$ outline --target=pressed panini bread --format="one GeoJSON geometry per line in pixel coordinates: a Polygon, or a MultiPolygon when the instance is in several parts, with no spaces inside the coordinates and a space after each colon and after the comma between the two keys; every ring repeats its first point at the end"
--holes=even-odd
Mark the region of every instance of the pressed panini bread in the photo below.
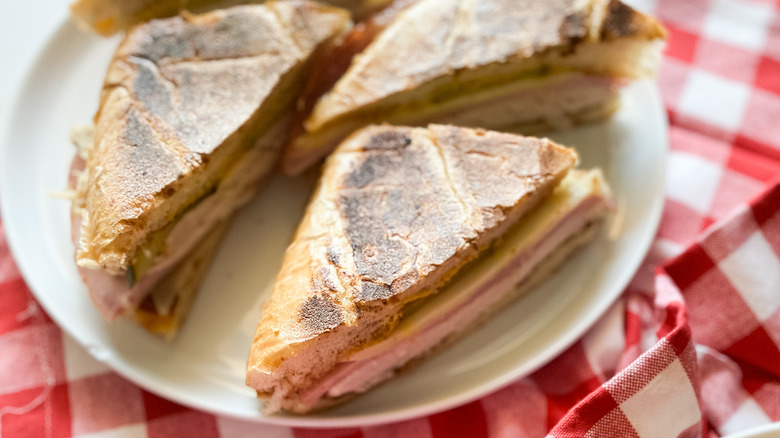
{"type": "MultiPolygon", "coordinates": [[[[186,11],[194,13],[201,13],[220,8],[226,8],[243,4],[261,4],[265,0],[77,0],[71,4],[72,15],[80,27],[87,29],[104,36],[109,36],[121,31],[127,30],[140,23],[154,19],[170,17],[186,11]]],[[[348,9],[357,21],[371,13],[384,7],[391,0],[325,0],[324,3],[343,8],[348,9]]]]}
{"type": "Polygon", "coordinates": [[[349,68],[330,91],[321,97],[285,151],[283,166],[286,173],[297,174],[324,156],[354,130],[367,124],[381,122],[420,125],[435,122],[534,133],[604,119],[617,108],[617,88],[624,80],[654,76],[665,32],[657,21],[632,9],[618,0],[418,0],[399,12],[352,61],[349,68]]]}
{"type": "MultiPolygon", "coordinates": [[[[432,125],[426,128],[370,126],[350,136],[327,160],[321,180],[285,258],[270,298],[257,327],[248,363],[247,383],[270,401],[269,408],[302,413],[340,402],[342,394],[328,398],[327,390],[316,393],[345,363],[350,356],[392,337],[399,324],[417,303],[422,306],[447,283],[458,282],[459,271],[492,250],[505,234],[544,202],[570,172],[578,157],[574,151],[547,140],[450,126],[432,125]]],[[[564,237],[572,237],[585,227],[581,222],[564,237]]],[[[347,394],[363,391],[391,375],[382,378],[347,394]]],[[[393,363],[392,373],[411,359],[407,358],[399,364],[393,363]]],[[[598,209],[592,218],[602,217],[607,208],[598,209]]]]}
{"type": "MultiPolygon", "coordinates": [[[[133,27],[120,44],[108,68],[91,141],[81,141],[86,167],[80,177],[73,209],[79,223],[76,259],[95,304],[109,320],[123,313],[134,313],[158,282],[171,277],[186,256],[217,227],[223,227],[236,209],[249,200],[276,162],[288,128],[289,113],[304,84],[304,72],[350,25],[347,11],[304,0],[286,0],[214,11],[200,15],[186,14],[133,27]]],[[[168,296],[168,308],[174,297],[168,296]]]]}

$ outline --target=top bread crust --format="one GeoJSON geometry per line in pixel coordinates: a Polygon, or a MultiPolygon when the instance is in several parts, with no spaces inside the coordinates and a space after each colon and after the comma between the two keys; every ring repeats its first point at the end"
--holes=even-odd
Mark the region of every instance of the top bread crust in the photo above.
{"type": "Polygon", "coordinates": [[[145,237],[181,211],[165,209],[177,192],[185,189],[194,177],[205,172],[214,153],[230,138],[240,141],[248,129],[245,125],[259,109],[275,104],[267,100],[283,76],[310,55],[320,43],[347,28],[349,20],[347,11],[302,0],[289,0],[251,6],[241,6],[199,15],[184,15],[139,25],[127,33],[110,64],[101,96],[100,108],[96,116],[95,144],[87,159],[88,182],[84,200],[82,234],[77,259],[80,265],[120,273],[133,261],[134,253],[145,237]]]}
{"type": "Polygon", "coordinates": [[[493,64],[513,62],[531,57],[551,49],[573,49],[578,43],[606,41],[622,38],[660,39],[665,36],[662,26],[654,19],[638,12],[618,0],[435,0],[421,0],[405,10],[356,58],[348,71],[317,105],[306,124],[308,130],[315,130],[356,109],[382,100],[440,77],[493,64]]]}
{"type": "Polygon", "coordinates": [[[293,241],[287,251],[271,297],[258,326],[249,362],[250,368],[270,370],[306,342],[341,325],[353,326],[376,306],[385,310],[392,307],[398,314],[406,303],[430,292],[491,244],[529,208],[553,189],[576,163],[576,153],[549,140],[481,130],[431,124],[426,128],[371,126],[354,133],[327,160],[322,178],[293,241]]]}

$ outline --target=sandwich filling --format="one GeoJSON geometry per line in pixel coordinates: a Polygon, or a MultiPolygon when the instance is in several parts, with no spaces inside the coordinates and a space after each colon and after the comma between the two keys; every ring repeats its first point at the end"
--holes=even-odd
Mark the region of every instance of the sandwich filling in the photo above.
{"type": "Polygon", "coordinates": [[[619,98],[618,90],[624,81],[574,72],[566,72],[547,77],[542,76],[494,89],[483,90],[471,96],[451,98],[447,103],[440,106],[427,106],[429,110],[411,114],[399,113],[398,117],[401,123],[427,124],[442,121],[458,125],[489,126],[500,130],[521,132],[531,134],[552,130],[561,130],[589,121],[600,120],[610,115],[617,109],[619,98]]]}

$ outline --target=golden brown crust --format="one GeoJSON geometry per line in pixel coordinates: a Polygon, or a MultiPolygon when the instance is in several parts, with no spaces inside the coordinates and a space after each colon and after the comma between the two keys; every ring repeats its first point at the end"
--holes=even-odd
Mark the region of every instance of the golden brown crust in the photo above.
{"type": "Polygon", "coordinates": [[[347,12],[303,0],[289,0],[257,6],[242,6],[195,16],[187,14],[138,26],[131,31],[120,45],[109,67],[96,120],[95,146],[88,157],[89,181],[78,261],[84,267],[103,267],[111,272],[120,272],[133,262],[135,253],[146,237],[173,219],[190,203],[212,190],[216,180],[232,165],[233,153],[260,136],[258,125],[273,123],[262,119],[267,114],[277,114],[294,100],[294,95],[272,98],[286,76],[299,67],[322,42],[343,32],[348,26],[347,12]]]}
{"type": "MultiPolygon", "coordinates": [[[[70,7],[73,16],[80,27],[87,29],[104,36],[109,36],[115,33],[126,30],[140,23],[155,19],[171,17],[184,11],[203,12],[218,8],[225,8],[241,4],[263,3],[263,0],[93,0],[76,0],[70,7]]],[[[360,20],[365,16],[385,6],[391,0],[323,0],[323,2],[347,9],[351,11],[356,20],[360,20]]]]}
{"type": "Polygon", "coordinates": [[[371,126],[352,135],[329,158],[321,180],[293,242],[288,249],[272,295],[256,331],[249,363],[250,368],[272,370],[309,341],[342,325],[352,326],[377,306],[399,312],[405,303],[425,294],[487,247],[529,207],[557,184],[575,163],[576,153],[547,140],[450,126],[431,125],[427,128],[371,126]]]}
{"type": "MultiPolygon", "coordinates": [[[[457,85],[466,80],[464,73],[474,76],[481,70],[487,75],[495,74],[491,69],[509,65],[519,65],[523,62],[554,51],[563,55],[574,52],[580,44],[592,44],[619,39],[635,39],[652,40],[664,37],[663,29],[655,20],[637,12],[617,0],[489,0],[471,1],[449,0],[420,0],[400,14],[359,56],[355,57],[349,69],[329,92],[322,97],[305,123],[306,133],[287,147],[283,161],[285,172],[294,174],[313,163],[312,156],[321,156],[334,146],[332,137],[341,137],[339,126],[351,123],[373,123],[397,120],[384,113],[380,105],[401,106],[426,97],[418,95],[422,86],[448,78],[457,85]],[[357,120],[363,116],[367,121],[357,120]]],[[[403,123],[415,123],[412,119],[403,123]]]]}

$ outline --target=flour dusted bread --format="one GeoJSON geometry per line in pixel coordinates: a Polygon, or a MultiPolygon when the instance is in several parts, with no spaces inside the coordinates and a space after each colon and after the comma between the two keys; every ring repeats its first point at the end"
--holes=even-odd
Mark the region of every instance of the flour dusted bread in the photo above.
{"type": "MultiPolygon", "coordinates": [[[[78,0],[71,4],[71,11],[74,18],[81,27],[87,29],[104,36],[109,36],[121,31],[127,30],[138,24],[154,19],[170,17],[186,11],[194,13],[200,13],[219,8],[225,8],[245,4],[261,4],[264,0],[78,0]]],[[[327,0],[323,2],[335,6],[348,9],[356,19],[360,19],[371,13],[384,7],[391,0],[327,0]]]]}
{"type": "Polygon", "coordinates": [[[292,174],[302,171],[325,155],[354,130],[369,123],[383,122],[420,125],[437,122],[528,132],[538,132],[604,119],[617,108],[617,86],[624,80],[654,75],[660,58],[660,45],[665,32],[655,20],[632,9],[618,0],[419,0],[398,13],[395,17],[352,62],[351,66],[330,91],[319,100],[304,123],[303,132],[294,139],[286,150],[283,162],[285,171],[292,174]]]}
{"type": "Polygon", "coordinates": [[[387,378],[409,360],[393,363],[378,381],[375,376],[357,385],[359,389],[328,395],[341,378],[337,370],[356,362],[349,357],[392,336],[397,327],[403,324],[412,303],[426,303],[466,266],[474,263],[524,217],[546,200],[571,170],[577,159],[576,153],[549,140],[435,124],[424,128],[368,126],[349,137],[328,159],[319,184],[296,235],[285,256],[275,287],[257,328],[248,363],[247,384],[271,400],[269,407],[303,413],[339,402],[341,395],[359,393],[387,378]]]}
{"type": "MultiPolygon", "coordinates": [[[[287,0],[213,11],[202,15],[186,14],[133,27],[120,44],[108,69],[91,140],[81,147],[87,165],[79,180],[74,211],[79,224],[76,259],[95,304],[108,319],[136,311],[155,286],[168,277],[204,238],[218,242],[211,230],[225,225],[235,210],[248,201],[275,164],[288,127],[289,113],[303,86],[305,71],[323,52],[323,48],[341,36],[351,25],[346,11],[306,0],[287,0]]],[[[164,308],[174,305],[176,294],[168,294],[164,308]]]]}

